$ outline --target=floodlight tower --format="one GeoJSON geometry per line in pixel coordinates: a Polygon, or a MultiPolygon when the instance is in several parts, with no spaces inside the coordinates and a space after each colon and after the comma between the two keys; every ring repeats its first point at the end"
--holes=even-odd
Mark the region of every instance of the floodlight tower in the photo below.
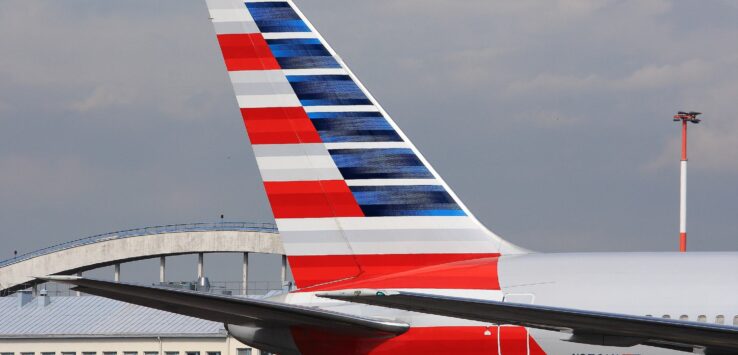
{"type": "Polygon", "coordinates": [[[686,219],[687,170],[687,127],[688,123],[698,124],[701,120],[696,117],[702,113],[692,111],[688,112],[679,111],[672,119],[676,122],[682,121],[682,147],[681,156],[680,179],[680,242],[679,246],[680,252],[686,252],[687,246],[686,219]]]}

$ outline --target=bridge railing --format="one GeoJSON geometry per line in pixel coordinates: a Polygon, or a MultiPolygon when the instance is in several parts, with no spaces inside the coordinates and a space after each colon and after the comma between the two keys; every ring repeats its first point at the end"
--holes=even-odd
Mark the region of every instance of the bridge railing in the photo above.
{"type": "MultiPolygon", "coordinates": [[[[209,289],[206,290],[198,289],[196,281],[173,281],[162,283],[132,282],[135,284],[146,286],[155,286],[169,288],[189,290],[194,290],[218,294],[235,295],[260,295],[271,294],[281,292],[287,292],[295,289],[293,283],[285,283],[280,281],[272,280],[270,281],[248,281],[246,289],[244,291],[242,281],[210,281],[209,289]]],[[[49,296],[76,296],[77,292],[72,289],[73,285],[69,285],[50,282],[52,283],[45,283],[40,291],[49,296]]],[[[31,282],[23,285],[22,289],[30,290],[33,286],[31,282]]],[[[0,290],[0,297],[8,296],[13,293],[4,293],[0,290]]],[[[82,296],[87,295],[82,292],[82,296]]]]}
{"type": "MultiPolygon", "coordinates": [[[[272,281],[248,281],[245,291],[242,281],[211,281],[208,290],[198,289],[197,285],[197,281],[173,281],[162,283],[132,282],[135,284],[146,286],[155,286],[169,288],[189,290],[219,294],[232,295],[263,295],[284,292],[288,292],[295,289],[294,285],[290,282],[272,281]]],[[[40,291],[49,296],[77,296],[77,292],[72,289],[73,285],[69,285],[51,282],[52,283],[45,283],[40,291]]],[[[32,283],[21,284],[21,289],[29,290],[33,287],[32,283]]],[[[9,296],[15,292],[0,292],[0,297],[9,296]]],[[[83,292],[81,295],[86,296],[83,292]]]]}
{"type": "Polygon", "coordinates": [[[39,256],[85,245],[106,241],[134,237],[170,233],[200,232],[211,231],[243,231],[277,233],[277,227],[272,223],[234,222],[218,222],[216,223],[199,223],[177,224],[131,229],[113,232],[95,235],[75,240],[54,245],[28,253],[22,254],[12,258],[0,261],[0,267],[4,267],[39,256]]]}

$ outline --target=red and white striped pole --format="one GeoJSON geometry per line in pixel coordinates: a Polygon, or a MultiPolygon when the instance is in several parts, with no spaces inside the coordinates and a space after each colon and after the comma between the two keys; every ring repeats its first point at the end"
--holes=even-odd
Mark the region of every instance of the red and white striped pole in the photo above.
{"type": "Polygon", "coordinates": [[[680,169],[680,224],[679,228],[680,236],[679,248],[680,252],[686,252],[687,248],[687,233],[686,229],[687,205],[687,140],[687,122],[698,123],[702,120],[696,118],[696,116],[701,114],[698,112],[680,112],[674,116],[674,121],[681,121],[682,125],[682,143],[680,169]]]}
{"type": "Polygon", "coordinates": [[[687,199],[686,200],[687,190],[687,121],[682,119],[682,152],[680,166],[680,239],[679,248],[680,252],[686,252],[687,246],[686,217],[687,199]]]}

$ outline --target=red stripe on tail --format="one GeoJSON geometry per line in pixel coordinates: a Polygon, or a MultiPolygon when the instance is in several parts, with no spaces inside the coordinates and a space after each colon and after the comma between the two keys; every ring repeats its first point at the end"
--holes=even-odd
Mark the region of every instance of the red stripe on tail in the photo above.
{"type": "Polygon", "coordinates": [[[252,34],[223,34],[217,36],[228,72],[229,71],[254,70],[266,70],[281,69],[261,33],[254,33],[252,34]]]}
{"type": "Polygon", "coordinates": [[[319,218],[342,217],[364,217],[363,213],[349,188],[344,180],[323,180],[319,181],[264,182],[267,195],[275,218],[319,218]]]}
{"type": "Polygon", "coordinates": [[[275,108],[242,108],[241,112],[247,132],[252,144],[286,144],[309,143],[321,143],[320,136],[311,121],[302,107],[277,107],[275,108]]]}

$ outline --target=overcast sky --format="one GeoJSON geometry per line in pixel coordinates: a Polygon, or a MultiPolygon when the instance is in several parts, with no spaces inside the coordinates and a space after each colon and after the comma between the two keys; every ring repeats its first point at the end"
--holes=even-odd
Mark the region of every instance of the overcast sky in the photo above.
{"type": "MultiPolygon", "coordinates": [[[[678,248],[678,188],[679,126],[670,119],[677,109],[704,111],[704,123],[690,128],[689,243],[690,250],[738,250],[738,39],[738,1],[582,1],[300,0],[298,5],[479,219],[498,234],[521,246],[540,251],[672,251],[678,248]]],[[[222,212],[231,221],[271,221],[272,218],[203,0],[58,1],[0,0],[0,259],[88,235],[129,228],[174,223],[215,221],[222,212]]],[[[157,276],[150,262],[132,272],[157,276]]],[[[238,263],[233,263],[224,278],[238,278],[238,263]]],[[[191,257],[177,265],[191,265],[191,257]]]]}

